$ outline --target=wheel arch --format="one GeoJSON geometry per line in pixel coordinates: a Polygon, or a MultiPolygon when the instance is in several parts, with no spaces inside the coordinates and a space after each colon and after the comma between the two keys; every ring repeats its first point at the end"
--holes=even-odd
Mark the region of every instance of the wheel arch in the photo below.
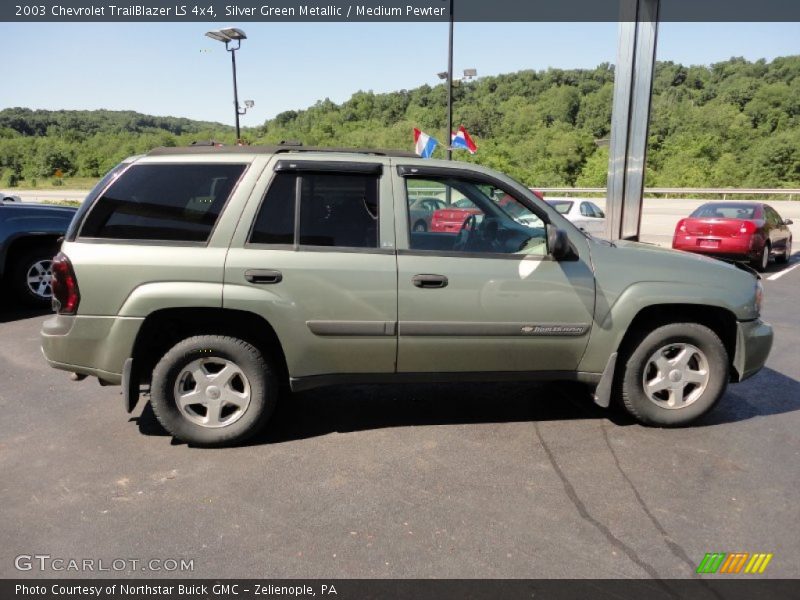
{"type": "Polygon", "coordinates": [[[621,358],[631,351],[633,346],[641,336],[660,326],[672,323],[685,322],[697,323],[705,326],[712,330],[721,340],[728,355],[729,366],[732,380],[738,380],[739,376],[734,364],[737,334],[737,320],[735,314],[726,308],[712,305],[681,303],[665,303],[646,306],[640,309],[633,318],[616,349],[621,358]]]}
{"type": "Polygon", "coordinates": [[[148,385],[153,369],[160,358],[173,346],[181,340],[197,335],[223,335],[236,337],[254,345],[272,361],[282,382],[288,383],[288,371],[281,341],[271,324],[261,316],[251,312],[233,309],[210,307],[172,307],[154,311],[147,315],[141,325],[135,339],[132,351],[133,367],[131,378],[141,385],[148,385]]]}
{"type": "Polygon", "coordinates": [[[0,249],[0,278],[9,271],[9,265],[15,256],[38,247],[55,247],[62,234],[44,233],[22,233],[10,237],[0,249]]]}

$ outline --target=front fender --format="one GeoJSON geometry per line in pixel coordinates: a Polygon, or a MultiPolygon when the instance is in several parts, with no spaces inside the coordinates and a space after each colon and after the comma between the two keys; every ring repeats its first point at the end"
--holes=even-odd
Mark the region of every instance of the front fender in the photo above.
{"type": "Polygon", "coordinates": [[[677,304],[721,308],[735,315],[740,307],[748,301],[749,290],[737,292],[729,288],[695,285],[690,288],[671,282],[639,282],[629,286],[610,304],[601,287],[597,288],[595,319],[585,353],[577,370],[588,372],[603,372],[612,353],[616,352],[635,317],[644,309],[652,306],[677,304]]]}

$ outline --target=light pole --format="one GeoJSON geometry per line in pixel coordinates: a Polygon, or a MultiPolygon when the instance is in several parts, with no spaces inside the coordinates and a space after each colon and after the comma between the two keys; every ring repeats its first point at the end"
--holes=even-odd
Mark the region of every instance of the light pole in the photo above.
{"type": "MultiPolygon", "coordinates": [[[[454,0],[450,0],[449,5],[449,14],[450,18],[449,23],[448,50],[448,65],[447,72],[442,72],[437,74],[439,78],[447,81],[447,108],[446,155],[447,161],[452,159],[451,139],[452,131],[452,111],[453,99],[452,95],[453,91],[453,51],[454,29],[454,0]]],[[[473,78],[478,74],[475,68],[464,69],[464,74],[463,81],[473,78]]]]}
{"type": "MultiPolygon", "coordinates": [[[[452,133],[452,107],[453,103],[452,94],[454,83],[452,76],[452,23],[451,21],[450,46],[448,64],[448,71],[438,73],[437,76],[442,80],[446,80],[448,86],[447,109],[447,160],[451,160],[452,156],[451,145],[452,142],[450,137],[452,133]]],[[[468,81],[477,76],[477,71],[474,67],[463,70],[463,77],[459,80],[463,82],[468,81]]]]}
{"type": "Polygon", "coordinates": [[[453,80],[453,49],[454,27],[454,0],[450,0],[450,17],[449,28],[448,51],[448,65],[447,80],[448,86],[447,95],[448,99],[447,116],[447,130],[446,134],[447,146],[446,156],[448,161],[452,159],[451,141],[452,129],[452,102],[453,80]]]}
{"type": "Polygon", "coordinates": [[[236,135],[237,143],[241,141],[240,126],[240,116],[246,113],[248,108],[252,108],[255,103],[251,100],[246,100],[244,109],[239,105],[235,53],[240,49],[242,40],[247,38],[246,34],[241,29],[235,28],[224,28],[224,29],[209,31],[205,35],[210,38],[224,43],[227,51],[231,53],[232,65],[236,135]],[[235,40],[236,46],[231,45],[235,40]]]}

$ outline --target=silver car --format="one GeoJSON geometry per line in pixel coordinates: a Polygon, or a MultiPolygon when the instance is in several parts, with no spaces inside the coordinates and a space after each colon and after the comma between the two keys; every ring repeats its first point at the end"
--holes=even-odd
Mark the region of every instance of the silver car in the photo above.
{"type": "Polygon", "coordinates": [[[551,199],[545,201],[552,206],[561,214],[579,228],[595,236],[602,236],[605,232],[605,213],[595,203],[588,200],[572,199],[551,199]]]}

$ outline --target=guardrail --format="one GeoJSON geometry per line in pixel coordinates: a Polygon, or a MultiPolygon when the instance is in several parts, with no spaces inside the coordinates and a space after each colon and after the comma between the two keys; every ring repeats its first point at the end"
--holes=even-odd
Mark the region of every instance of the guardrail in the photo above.
{"type": "MultiPolygon", "coordinates": [[[[724,200],[729,196],[787,196],[791,201],[796,197],[800,198],[800,189],[788,188],[684,188],[650,187],[644,189],[644,195],[657,195],[682,197],[710,195],[720,197],[724,200]]],[[[593,188],[563,187],[535,187],[536,190],[546,194],[592,194],[605,196],[607,190],[603,187],[593,188]]]]}
{"type": "MultiPolygon", "coordinates": [[[[651,187],[644,189],[644,196],[657,196],[681,198],[690,198],[694,196],[712,196],[726,200],[730,196],[736,197],[747,196],[752,198],[775,197],[784,197],[789,200],[800,199],[800,189],[790,188],[683,188],[651,187]]],[[[547,195],[572,195],[602,198],[606,196],[607,188],[599,187],[532,187],[532,189],[547,195]]],[[[444,186],[439,187],[429,187],[409,188],[409,194],[413,197],[428,196],[439,197],[444,195],[444,186]]]]}

